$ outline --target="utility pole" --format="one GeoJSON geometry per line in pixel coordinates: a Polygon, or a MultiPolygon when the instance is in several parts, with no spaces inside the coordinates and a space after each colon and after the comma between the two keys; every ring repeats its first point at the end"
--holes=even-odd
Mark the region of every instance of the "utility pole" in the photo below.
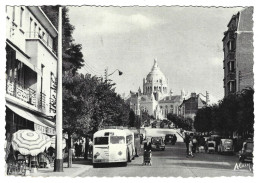
{"type": "Polygon", "coordinates": [[[54,171],[57,172],[63,172],[63,166],[62,147],[62,111],[63,113],[62,106],[62,7],[59,7],[58,34],[58,55],[57,74],[58,79],[57,90],[57,99],[56,122],[56,153],[55,166],[54,171]]]}
{"type": "Polygon", "coordinates": [[[105,79],[105,81],[107,81],[108,73],[108,68],[105,69],[105,75],[104,73],[105,79]]]}

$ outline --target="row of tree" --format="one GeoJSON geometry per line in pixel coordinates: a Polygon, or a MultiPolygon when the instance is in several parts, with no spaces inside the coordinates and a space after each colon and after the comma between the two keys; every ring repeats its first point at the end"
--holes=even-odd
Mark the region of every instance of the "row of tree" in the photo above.
{"type": "Polygon", "coordinates": [[[171,121],[179,128],[181,128],[185,130],[192,130],[192,126],[193,120],[190,118],[186,118],[186,119],[180,116],[175,115],[177,114],[170,113],[167,115],[167,119],[171,121]]]}
{"type": "Polygon", "coordinates": [[[242,90],[240,93],[231,94],[226,97],[217,104],[216,105],[208,106],[198,110],[194,122],[194,126],[197,131],[204,132],[209,132],[214,131],[219,133],[223,136],[232,136],[234,132],[243,137],[253,134],[254,128],[253,130],[254,120],[254,104],[253,100],[254,90],[250,88],[242,90]]]}

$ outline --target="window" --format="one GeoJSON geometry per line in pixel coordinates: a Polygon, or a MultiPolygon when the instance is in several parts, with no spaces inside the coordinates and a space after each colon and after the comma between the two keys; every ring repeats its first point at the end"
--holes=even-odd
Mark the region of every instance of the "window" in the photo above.
{"type": "Polygon", "coordinates": [[[24,26],[23,25],[23,14],[24,10],[21,6],[20,13],[20,27],[24,26]]]}
{"type": "Polygon", "coordinates": [[[235,48],[235,42],[236,41],[232,40],[228,42],[228,49],[229,51],[233,51],[235,48]]]}
{"type": "Polygon", "coordinates": [[[13,6],[13,18],[12,16],[14,22],[15,20],[15,6],[13,6]]]}
{"type": "Polygon", "coordinates": [[[37,23],[34,23],[34,38],[36,38],[36,33],[37,23]]]}
{"type": "Polygon", "coordinates": [[[235,92],[235,81],[230,81],[228,84],[229,92],[235,92]]]}
{"type": "Polygon", "coordinates": [[[110,139],[110,143],[113,144],[124,144],[125,142],[125,138],[122,136],[111,136],[110,139]]]}
{"type": "Polygon", "coordinates": [[[96,137],[94,140],[94,144],[97,145],[107,145],[108,143],[108,137],[96,137]]]}
{"type": "Polygon", "coordinates": [[[234,61],[230,61],[228,64],[228,69],[230,72],[234,72],[235,68],[234,63],[234,61]]]}
{"type": "Polygon", "coordinates": [[[33,21],[31,17],[30,19],[30,23],[29,27],[30,25],[29,30],[29,36],[31,39],[32,26],[32,21],[33,21]]]}
{"type": "Polygon", "coordinates": [[[41,40],[41,28],[39,27],[38,32],[38,36],[41,40]]]}

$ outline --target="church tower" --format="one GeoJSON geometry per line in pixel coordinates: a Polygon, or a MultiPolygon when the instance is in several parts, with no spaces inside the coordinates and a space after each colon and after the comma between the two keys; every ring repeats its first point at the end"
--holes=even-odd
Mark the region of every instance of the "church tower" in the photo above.
{"type": "Polygon", "coordinates": [[[151,70],[147,76],[146,79],[143,80],[143,91],[144,95],[154,95],[157,100],[161,100],[160,99],[168,94],[168,81],[165,76],[160,69],[158,65],[156,60],[154,60],[154,62],[153,66],[151,70]]]}

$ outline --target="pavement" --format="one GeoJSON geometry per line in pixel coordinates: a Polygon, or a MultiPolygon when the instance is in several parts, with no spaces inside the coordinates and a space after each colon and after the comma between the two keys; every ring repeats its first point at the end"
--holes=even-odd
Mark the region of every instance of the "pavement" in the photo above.
{"type": "Polygon", "coordinates": [[[37,173],[32,173],[28,176],[35,177],[76,177],[81,174],[89,170],[92,166],[91,160],[84,160],[83,158],[79,158],[79,159],[74,160],[71,168],[68,168],[68,163],[63,163],[63,172],[54,172],[54,167],[46,168],[39,168],[37,171],[37,173]]]}

